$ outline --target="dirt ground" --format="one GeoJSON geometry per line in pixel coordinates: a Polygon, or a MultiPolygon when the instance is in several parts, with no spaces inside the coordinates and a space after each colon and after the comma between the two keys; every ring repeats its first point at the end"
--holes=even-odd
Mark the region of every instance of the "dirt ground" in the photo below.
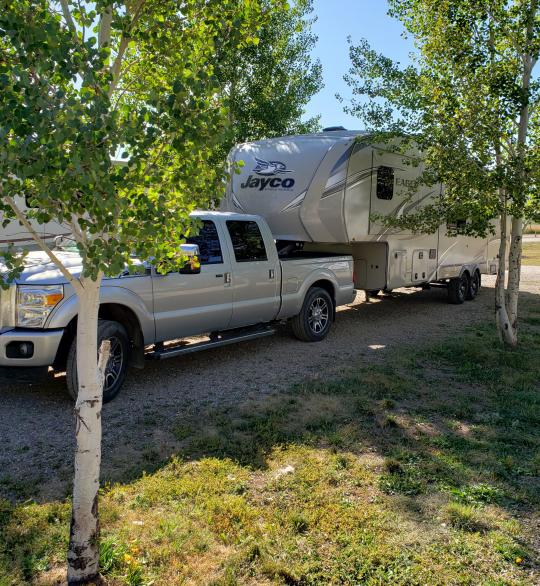
{"type": "MultiPolygon", "coordinates": [[[[317,344],[307,344],[293,339],[285,325],[272,337],[160,362],[149,362],[143,371],[132,370],[119,397],[104,407],[102,476],[103,482],[121,481],[136,477],[144,470],[151,470],[174,454],[178,455],[178,443],[172,431],[176,419],[187,412],[194,417],[211,407],[232,406],[253,397],[275,394],[306,378],[329,377],[358,361],[384,361],[387,349],[450,337],[471,324],[492,319],[494,277],[485,277],[481,293],[475,301],[456,306],[447,304],[445,289],[403,289],[366,303],[361,292],[353,304],[340,308],[334,327],[326,340],[317,344]]],[[[18,500],[32,498],[40,501],[64,498],[70,491],[74,443],[74,418],[62,377],[41,386],[12,386],[1,389],[0,444],[0,496],[18,500]]],[[[540,267],[524,267],[521,288],[523,306],[540,299],[540,267]]]]}

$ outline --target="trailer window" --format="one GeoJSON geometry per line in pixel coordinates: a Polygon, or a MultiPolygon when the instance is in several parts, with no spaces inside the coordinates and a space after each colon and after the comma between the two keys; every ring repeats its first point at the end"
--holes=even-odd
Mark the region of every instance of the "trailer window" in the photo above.
{"type": "Polygon", "coordinates": [[[200,253],[199,259],[202,265],[213,264],[219,264],[223,263],[222,251],[218,234],[215,224],[212,221],[204,220],[201,228],[197,236],[190,237],[186,239],[186,242],[190,244],[198,244],[200,253]]]}
{"type": "Polygon", "coordinates": [[[390,167],[384,166],[380,166],[377,171],[377,190],[376,194],[378,199],[389,200],[393,199],[394,181],[394,169],[390,167]]]}
{"type": "Polygon", "coordinates": [[[227,221],[226,223],[230,235],[234,250],[235,258],[237,262],[267,261],[267,256],[264,242],[259,227],[255,221],[227,221]]]}

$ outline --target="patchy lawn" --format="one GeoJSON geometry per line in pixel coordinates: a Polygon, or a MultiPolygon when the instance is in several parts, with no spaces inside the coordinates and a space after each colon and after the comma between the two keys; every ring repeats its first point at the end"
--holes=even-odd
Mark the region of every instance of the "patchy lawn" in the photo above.
{"type": "MultiPolygon", "coordinates": [[[[540,457],[540,304],[532,305],[522,321],[520,350],[514,352],[502,351],[490,324],[449,339],[446,343],[386,353],[384,364],[366,366],[360,361],[335,381],[313,378],[283,394],[178,420],[173,431],[183,447],[179,458],[165,464],[151,463],[157,470],[131,483],[104,488],[101,503],[103,573],[110,584],[196,584],[215,585],[254,584],[490,585],[539,585],[540,457]]],[[[61,575],[68,532],[69,503],[9,505],[0,504],[0,585],[55,584],[61,575]]]]}
{"type": "Polygon", "coordinates": [[[523,264],[525,265],[540,266],[540,238],[538,242],[523,242],[523,264]]]}

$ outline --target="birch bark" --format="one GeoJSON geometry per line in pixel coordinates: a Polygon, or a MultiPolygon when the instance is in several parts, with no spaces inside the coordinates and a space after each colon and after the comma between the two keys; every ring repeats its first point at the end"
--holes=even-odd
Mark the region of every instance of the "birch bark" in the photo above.
{"type": "Polygon", "coordinates": [[[500,228],[500,238],[498,270],[495,288],[495,303],[496,321],[500,339],[506,345],[514,346],[518,343],[515,335],[509,319],[506,302],[506,293],[505,289],[506,273],[507,231],[507,210],[506,196],[502,191],[500,195],[501,203],[500,228]]]}
{"type": "Polygon", "coordinates": [[[72,511],[68,557],[68,585],[72,586],[88,583],[98,577],[99,569],[99,542],[98,497],[101,455],[101,424],[102,394],[104,374],[109,356],[109,343],[103,343],[98,356],[98,318],[100,291],[102,274],[94,281],[86,278],[80,279],[83,292],[79,294],[79,308],[77,328],[77,368],[79,388],[75,409],[76,427],[76,445],[72,511]]]}
{"type": "Polygon", "coordinates": [[[522,248],[523,218],[513,218],[512,221],[510,250],[509,256],[508,277],[506,300],[507,310],[510,323],[515,335],[517,345],[517,327],[519,290],[521,271],[522,248]]]}
{"type": "MultiPolygon", "coordinates": [[[[530,44],[532,39],[537,9],[538,0],[532,0],[529,10],[527,22],[526,44],[522,56],[523,68],[521,89],[525,98],[522,105],[519,118],[517,141],[517,150],[520,163],[518,189],[525,189],[525,164],[523,153],[527,145],[530,118],[529,95],[532,74],[536,61],[530,51],[530,44]]],[[[521,215],[516,215],[512,220],[511,234],[506,301],[508,316],[512,330],[512,347],[517,345],[518,310],[519,290],[521,271],[523,224],[523,219],[521,215]]],[[[523,193],[515,193],[515,198],[519,201],[524,197],[523,193]]]]}

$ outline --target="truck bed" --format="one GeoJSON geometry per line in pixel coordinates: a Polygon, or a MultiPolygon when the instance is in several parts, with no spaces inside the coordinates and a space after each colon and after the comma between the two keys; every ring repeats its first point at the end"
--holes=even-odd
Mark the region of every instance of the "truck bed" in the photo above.
{"type": "Polygon", "coordinates": [[[306,294],[308,286],[317,285],[312,275],[317,274],[317,280],[325,279],[325,289],[332,282],[331,292],[336,306],[349,303],[354,299],[355,295],[353,280],[353,259],[351,255],[335,254],[323,254],[315,252],[305,252],[299,251],[280,259],[281,275],[281,294],[282,300],[279,318],[284,319],[298,314],[306,294]]]}

